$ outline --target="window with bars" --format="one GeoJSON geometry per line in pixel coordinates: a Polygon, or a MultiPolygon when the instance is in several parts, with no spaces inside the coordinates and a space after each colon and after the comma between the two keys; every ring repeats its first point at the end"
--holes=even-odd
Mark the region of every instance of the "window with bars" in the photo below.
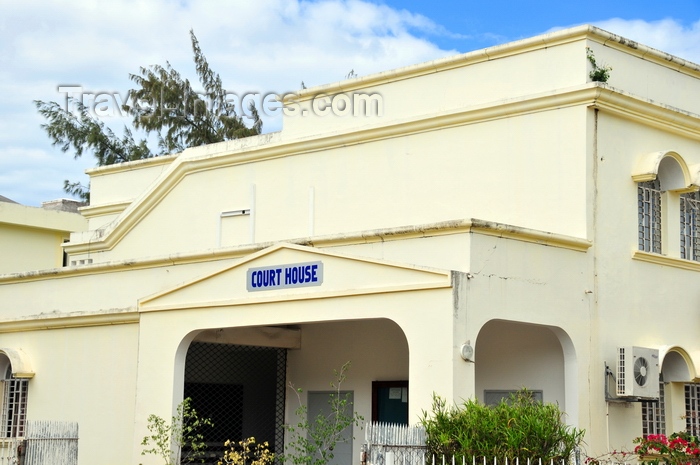
{"type": "Polygon", "coordinates": [[[663,381],[659,381],[659,397],[658,401],[643,401],[641,405],[642,409],[642,431],[643,437],[654,434],[665,434],[665,410],[664,387],[663,381]]]}
{"type": "Polygon", "coordinates": [[[697,436],[700,432],[700,384],[685,384],[685,410],[686,430],[689,434],[697,436]]]}
{"type": "Polygon", "coordinates": [[[700,222],[698,217],[700,213],[700,193],[696,192],[682,194],[680,197],[680,231],[681,239],[680,248],[681,258],[696,261],[700,261],[700,222]]]}
{"type": "Polygon", "coordinates": [[[0,437],[7,438],[24,437],[26,420],[28,384],[28,379],[7,378],[9,379],[0,380],[0,388],[2,391],[2,405],[0,419],[0,437]]]}
{"type": "Polygon", "coordinates": [[[659,179],[656,180],[638,183],[638,198],[639,250],[657,253],[661,253],[661,193],[659,179]]]}

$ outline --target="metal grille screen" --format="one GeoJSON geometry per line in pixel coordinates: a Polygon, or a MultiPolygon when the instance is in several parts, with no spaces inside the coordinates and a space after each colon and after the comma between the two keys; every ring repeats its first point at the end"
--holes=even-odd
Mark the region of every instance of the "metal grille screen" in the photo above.
{"type": "Polygon", "coordinates": [[[253,436],[260,443],[267,441],[270,445],[270,450],[280,455],[283,451],[284,402],[286,375],[286,349],[193,342],[188,350],[186,361],[184,395],[192,399],[192,404],[199,416],[211,418],[215,427],[203,433],[213,459],[222,456],[223,444],[226,440],[239,441],[253,436]]]}

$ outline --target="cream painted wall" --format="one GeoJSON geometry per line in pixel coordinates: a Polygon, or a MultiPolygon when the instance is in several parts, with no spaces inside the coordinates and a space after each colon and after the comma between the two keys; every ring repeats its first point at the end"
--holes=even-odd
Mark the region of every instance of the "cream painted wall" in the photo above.
{"type": "Polygon", "coordinates": [[[15,333],[0,333],[0,347],[21,348],[28,357],[36,374],[28,383],[27,420],[75,421],[79,422],[79,462],[93,465],[111,465],[131,463],[134,410],[136,391],[138,340],[138,324],[126,325],[61,329],[15,333]]]}
{"type": "Polygon", "coordinates": [[[284,119],[284,131],[296,135],[322,134],[340,129],[362,129],[371,124],[383,124],[446,112],[461,111],[493,105],[558,89],[571,87],[586,83],[587,65],[584,40],[577,41],[552,47],[542,47],[528,52],[514,43],[513,50],[509,52],[506,47],[495,47],[486,52],[482,50],[459,56],[370,76],[339,85],[333,85],[314,87],[299,95],[299,105],[291,107],[284,119]],[[347,116],[335,116],[343,113],[332,108],[326,112],[322,95],[329,95],[328,104],[334,104],[339,109],[344,97],[336,97],[339,92],[353,103],[355,94],[377,95],[381,97],[382,116],[364,112],[364,107],[356,108],[355,103],[347,116]],[[411,79],[395,79],[387,83],[381,81],[404,72],[409,73],[413,71],[416,75],[411,79]],[[446,66],[450,72],[435,72],[447,60],[460,63],[446,66]],[[347,86],[354,90],[346,91],[347,86]],[[517,80],[512,79],[515,72],[517,80]]]}
{"type": "MultiPolygon", "coordinates": [[[[186,176],[138,222],[112,250],[92,255],[94,261],[99,262],[158,256],[217,247],[218,231],[221,212],[252,208],[253,238],[256,242],[278,241],[315,235],[326,235],[467,218],[478,218],[579,237],[586,238],[586,210],[585,147],[586,111],[582,106],[536,113],[345,147],[196,172],[186,176]]],[[[87,254],[77,254],[70,259],[86,258],[87,254]]]]}
{"type": "Polygon", "coordinates": [[[70,232],[83,230],[87,228],[87,222],[80,214],[27,206],[5,202],[0,202],[0,275],[61,267],[63,262],[63,252],[61,245],[70,237],[70,232]]]}
{"type": "Polygon", "coordinates": [[[135,311],[139,299],[175,286],[181,283],[223,268],[232,261],[209,261],[204,263],[163,266],[148,268],[134,269],[126,265],[94,273],[87,272],[77,273],[73,270],[46,274],[38,278],[0,281],[0,301],[8,303],[2,307],[3,321],[13,321],[13,324],[31,324],[32,320],[111,314],[135,311]]]}
{"type": "Polygon", "coordinates": [[[471,233],[456,233],[447,235],[415,238],[396,241],[380,241],[364,244],[342,245],[330,247],[325,249],[337,253],[343,253],[391,262],[405,263],[419,266],[453,270],[466,272],[470,271],[470,247],[471,233]]]}
{"type": "Polygon", "coordinates": [[[164,172],[168,169],[175,156],[165,156],[151,159],[129,162],[129,169],[120,169],[120,165],[113,165],[94,168],[86,172],[91,176],[90,188],[90,207],[95,207],[124,202],[129,202],[140,195],[145,190],[164,172]]]}
{"type": "Polygon", "coordinates": [[[700,114],[700,98],[697,94],[697,65],[660,51],[660,56],[655,56],[642,48],[637,49],[631,46],[621,45],[612,41],[604,45],[594,40],[589,40],[587,44],[593,52],[598,65],[613,67],[608,84],[617,89],[622,89],[626,92],[652,101],[658,102],[696,114],[700,114]],[[667,66],[658,66],[662,63],[667,66]]]}
{"type": "Polygon", "coordinates": [[[69,233],[60,231],[31,228],[0,223],[0,271],[0,275],[4,274],[17,273],[50,268],[60,268],[63,262],[62,243],[69,238],[69,233]]]}

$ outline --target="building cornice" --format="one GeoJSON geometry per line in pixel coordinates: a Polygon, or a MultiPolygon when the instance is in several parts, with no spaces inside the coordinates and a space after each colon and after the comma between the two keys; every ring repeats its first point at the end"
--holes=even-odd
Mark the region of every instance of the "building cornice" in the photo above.
{"type": "Polygon", "coordinates": [[[89,219],[90,218],[112,214],[119,214],[127,208],[134,200],[116,203],[102,204],[94,206],[88,206],[79,208],[81,214],[85,217],[89,219]]]}
{"type": "Polygon", "coordinates": [[[635,250],[632,254],[632,258],[639,261],[677,268],[687,270],[700,272],[700,262],[673,257],[671,257],[659,254],[635,250]]]}
{"type": "Polygon", "coordinates": [[[109,313],[98,313],[74,315],[46,317],[42,316],[34,316],[30,319],[22,319],[0,322],[0,334],[5,333],[20,332],[83,327],[117,325],[138,323],[140,319],[140,314],[136,311],[127,311],[129,312],[109,313]]]}
{"type": "Polygon", "coordinates": [[[592,246],[592,242],[586,239],[477,219],[459,219],[425,224],[368,230],[346,233],[299,238],[282,241],[264,242],[192,253],[175,254],[147,259],[100,263],[75,267],[54,269],[0,276],[0,285],[23,282],[91,275],[129,270],[142,269],[218,260],[237,259],[272,246],[281,242],[321,248],[348,245],[363,244],[465,233],[472,233],[499,237],[584,252],[592,246]]]}
{"type": "Polygon", "coordinates": [[[700,65],[658,50],[590,25],[584,25],[575,27],[466,53],[365,76],[300,90],[291,97],[298,102],[312,99],[321,93],[330,95],[346,92],[350,92],[393,82],[471,65],[486,61],[498,59],[581,40],[587,39],[679,72],[700,78],[700,65]]]}

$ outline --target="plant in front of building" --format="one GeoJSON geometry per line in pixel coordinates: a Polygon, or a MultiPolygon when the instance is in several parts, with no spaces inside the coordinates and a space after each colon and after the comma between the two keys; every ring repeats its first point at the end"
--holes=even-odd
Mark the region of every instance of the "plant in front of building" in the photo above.
{"type": "Polygon", "coordinates": [[[454,457],[460,460],[464,458],[470,461],[474,458],[491,460],[496,459],[547,461],[568,461],[583,441],[584,431],[567,425],[563,421],[563,414],[557,405],[543,403],[534,399],[530,391],[520,390],[494,406],[485,405],[475,400],[469,400],[458,406],[448,406],[445,400],[434,394],[431,414],[424,411],[421,422],[426,429],[428,452],[436,456],[454,457]]]}
{"type": "Polygon", "coordinates": [[[276,455],[269,450],[269,445],[267,442],[257,443],[253,436],[238,442],[230,441],[225,441],[224,446],[228,449],[224,451],[224,456],[216,463],[219,465],[269,465],[273,464],[276,455]]]}
{"type": "Polygon", "coordinates": [[[286,445],[282,461],[291,463],[295,465],[325,465],[334,458],[334,448],[343,441],[343,432],[354,425],[358,427],[364,418],[355,411],[353,405],[348,396],[342,395],[341,390],[341,385],[345,380],[351,362],[347,362],[338,370],[334,370],[335,380],[329,384],[334,391],[329,400],[329,409],[327,414],[320,413],[314,418],[308,418],[308,409],[301,399],[302,390],[294,387],[290,382],[289,387],[296,393],[300,406],[294,411],[299,420],[295,425],[289,424],[284,426],[291,438],[286,445]]]}
{"type": "Polygon", "coordinates": [[[593,68],[589,75],[590,79],[595,82],[607,82],[610,77],[610,72],[612,71],[612,67],[608,66],[599,66],[593,53],[592,49],[588,47],[586,49],[586,55],[588,60],[591,64],[593,68]]]}
{"type": "Polygon", "coordinates": [[[203,463],[206,446],[201,430],[205,427],[213,427],[211,420],[207,418],[200,418],[197,413],[192,407],[190,398],[186,398],[177,407],[176,413],[169,424],[165,419],[153,414],[149,415],[147,427],[149,431],[149,435],[143,438],[141,445],[145,447],[140,455],[155,455],[162,458],[164,465],[179,465],[183,463],[203,463]]]}
{"type": "Polygon", "coordinates": [[[654,435],[649,435],[645,437],[638,437],[632,441],[637,445],[634,451],[637,455],[640,463],[647,465],[658,465],[663,463],[672,465],[689,464],[696,464],[700,463],[700,442],[699,438],[686,432],[678,432],[668,436],[662,434],[654,435]]]}

